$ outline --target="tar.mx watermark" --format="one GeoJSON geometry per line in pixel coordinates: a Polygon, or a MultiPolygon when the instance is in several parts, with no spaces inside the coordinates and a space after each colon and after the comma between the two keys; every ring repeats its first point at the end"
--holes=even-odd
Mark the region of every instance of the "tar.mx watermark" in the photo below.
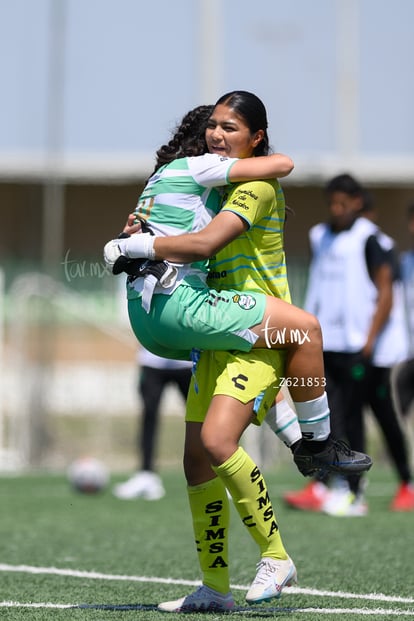
{"type": "Polygon", "coordinates": [[[66,254],[62,263],[66,280],[69,282],[76,279],[85,278],[102,278],[111,273],[107,265],[103,262],[95,262],[83,260],[70,259],[70,248],[66,253],[66,254]]]}
{"type": "Polygon", "coordinates": [[[306,342],[310,342],[309,330],[305,330],[297,328],[293,329],[270,327],[269,324],[270,316],[266,320],[265,326],[262,330],[265,340],[267,348],[272,348],[277,345],[284,345],[289,343],[293,343],[301,345],[306,342]]]}

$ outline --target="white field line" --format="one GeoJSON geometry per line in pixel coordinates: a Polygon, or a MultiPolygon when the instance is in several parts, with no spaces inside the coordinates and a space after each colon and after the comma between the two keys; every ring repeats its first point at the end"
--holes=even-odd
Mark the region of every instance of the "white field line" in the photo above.
{"type": "MultiPolygon", "coordinates": [[[[410,610],[382,609],[383,608],[369,609],[364,608],[360,609],[352,608],[353,609],[340,608],[295,608],[291,611],[302,613],[310,614],[314,613],[319,614],[343,614],[350,615],[355,614],[367,616],[371,616],[375,615],[377,619],[381,616],[385,616],[389,618],[391,616],[408,616],[412,619],[414,614],[414,610],[410,610]]],[[[24,603],[9,601],[0,602],[0,608],[13,608],[36,609],[74,609],[78,608],[78,605],[46,603],[24,603]]],[[[248,614],[255,611],[246,610],[241,612],[245,612],[248,614]]]]}
{"type": "Polygon", "coordinates": [[[376,615],[377,616],[408,616],[412,618],[414,611],[392,610],[379,608],[370,610],[365,608],[361,609],[331,608],[333,609],[319,608],[294,608],[294,612],[325,614],[344,614],[349,615],[354,614],[370,616],[376,615]]]}
{"type": "MultiPolygon", "coordinates": [[[[178,579],[124,575],[67,569],[52,567],[38,567],[26,565],[12,565],[0,563],[0,571],[7,572],[19,572],[31,574],[47,574],[51,575],[104,580],[139,582],[165,584],[177,584],[187,586],[198,586],[201,582],[178,579]]],[[[285,587],[284,594],[304,594],[315,596],[382,602],[389,602],[403,604],[414,604],[414,597],[408,597],[392,596],[376,593],[358,594],[339,591],[328,591],[309,588],[291,587],[285,587]]],[[[414,616],[414,611],[379,609],[349,609],[295,608],[295,611],[311,613],[316,612],[320,614],[325,613],[373,615],[379,615],[414,616]]],[[[8,601],[0,601],[0,608],[14,607],[33,608],[54,608],[59,609],[76,607],[76,605],[47,603],[23,603],[8,601]]],[[[248,590],[248,585],[230,585],[233,590],[248,590]]]]}
{"type": "MultiPolygon", "coordinates": [[[[123,581],[168,584],[174,584],[186,586],[199,586],[201,581],[195,581],[180,579],[166,578],[143,576],[137,576],[113,574],[106,574],[98,572],[67,569],[62,569],[54,567],[40,567],[25,565],[12,565],[0,563],[0,571],[9,572],[20,572],[34,574],[46,574],[82,578],[105,580],[123,581]]],[[[387,595],[375,593],[367,594],[360,594],[338,591],[328,591],[309,588],[293,587],[284,587],[284,593],[301,594],[328,597],[338,597],[346,599],[360,599],[376,601],[414,604],[414,597],[387,596],[387,595]]],[[[232,584],[231,588],[237,590],[248,590],[249,585],[242,585],[232,584]]]]}
{"type": "Polygon", "coordinates": [[[12,601],[0,601],[0,608],[23,608],[54,609],[72,609],[77,607],[75,605],[69,604],[42,603],[23,603],[12,601]]]}

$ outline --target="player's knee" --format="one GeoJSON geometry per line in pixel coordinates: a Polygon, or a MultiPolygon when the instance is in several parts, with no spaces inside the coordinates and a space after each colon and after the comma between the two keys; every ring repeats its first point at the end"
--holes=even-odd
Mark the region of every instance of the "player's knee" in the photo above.
{"type": "Polygon", "coordinates": [[[224,438],[221,434],[209,432],[202,434],[202,442],[210,463],[214,466],[222,465],[237,449],[237,444],[235,444],[233,440],[224,438]]]}
{"type": "Polygon", "coordinates": [[[306,313],[306,328],[307,342],[317,348],[322,348],[322,331],[320,323],[316,316],[310,313],[306,313]]]}

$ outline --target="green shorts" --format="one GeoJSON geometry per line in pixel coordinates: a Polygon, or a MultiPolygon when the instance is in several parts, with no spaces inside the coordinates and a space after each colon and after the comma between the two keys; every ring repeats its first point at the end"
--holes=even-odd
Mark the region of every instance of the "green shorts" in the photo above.
{"type": "Polygon", "coordinates": [[[286,351],[273,349],[255,349],[248,353],[237,352],[233,353],[216,351],[202,353],[198,362],[195,376],[192,380],[187,398],[186,415],[186,422],[203,422],[207,413],[212,397],[219,394],[232,397],[245,404],[253,400],[254,424],[261,425],[269,409],[273,404],[281,386],[281,379],[285,374],[286,351]]]}
{"type": "Polygon", "coordinates": [[[241,293],[233,290],[218,292],[207,287],[204,283],[197,288],[183,283],[171,295],[153,294],[150,312],[146,313],[141,304],[141,298],[129,294],[128,305],[129,317],[133,331],[141,344],[153,353],[167,358],[188,359],[189,353],[193,348],[203,350],[233,350],[250,351],[257,337],[249,328],[261,323],[265,311],[266,295],[262,293],[245,292],[241,293]]]}

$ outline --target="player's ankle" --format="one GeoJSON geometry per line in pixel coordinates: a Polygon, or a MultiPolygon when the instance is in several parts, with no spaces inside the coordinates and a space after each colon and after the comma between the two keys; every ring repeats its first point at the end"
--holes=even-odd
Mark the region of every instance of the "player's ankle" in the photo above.
{"type": "Polygon", "coordinates": [[[294,453],[297,447],[298,447],[302,440],[299,439],[292,444],[291,444],[289,448],[290,448],[291,452],[294,453]]]}
{"type": "Polygon", "coordinates": [[[324,450],[327,446],[329,442],[329,437],[323,440],[309,440],[303,439],[302,441],[304,446],[312,453],[317,453],[324,450]]]}

